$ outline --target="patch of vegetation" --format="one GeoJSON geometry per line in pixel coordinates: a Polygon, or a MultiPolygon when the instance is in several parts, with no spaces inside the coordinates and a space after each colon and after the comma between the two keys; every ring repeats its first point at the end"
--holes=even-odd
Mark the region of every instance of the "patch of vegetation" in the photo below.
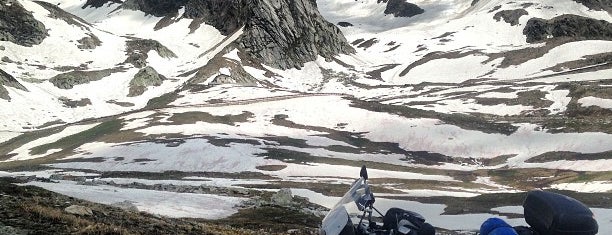
{"type": "Polygon", "coordinates": [[[503,185],[511,186],[511,187],[522,190],[528,190],[540,188],[545,188],[559,181],[565,180],[577,177],[580,173],[575,171],[567,170],[550,169],[532,168],[524,168],[522,169],[499,169],[489,170],[486,174],[492,178],[492,180],[503,185]]]}
{"type": "Polygon", "coordinates": [[[261,234],[280,233],[286,233],[290,230],[294,230],[299,231],[299,234],[314,234],[321,222],[322,218],[314,215],[305,213],[298,209],[293,209],[285,207],[275,206],[261,206],[263,207],[249,208],[240,210],[239,212],[225,219],[214,221],[214,223],[254,230],[258,230],[261,234]]]}
{"type": "Polygon", "coordinates": [[[302,164],[306,164],[316,162],[315,157],[308,153],[290,150],[285,149],[267,148],[263,148],[268,152],[259,154],[257,155],[261,156],[265,156],[266,159],[272,159],[281,161],[289,163],[302,164]]]}
{"type": "Polygon", "coordinates": [[[203,122],[212,123],[216,123],[230,125],[234,126],[236,123],[240,123],[247,122],[249,118],[253,118],[254,114],[250,112],[244,111],[240,115],[235,115],[227,114],[229,115],[218,116],[212,115],[206,112],[196,112],[174,113],[168,120],[172,122],[171,125],[194,124],[199,121],[203,122]]]}
{"type": "MultiPolygon", "coordinates": [[[[235,185],[238,186],[254,189],[273,189],[292,188],[296,188],[307,189],[328,196],[341,197],[350,188],[350,184],[327,183],[323,181],[319,182],[304,182],[282,181],[268,181],[267,184],[253,184],[235,185]]],[[[374,185],[370,185],[373,192],[380,193],[399,194],[403,193],[403,192],[385,187],[374,185]]]]}
{"type": "Polygon", "coordinates": [[[0,178],[0,220],[3,226],[8,226],[30,234],[216,234],[220,235],[227,234],[260,234],[255,231],[228,226],[227,224],[199,221],[192,219],[177,219],[162,217],[142,212],[135,212],[125,211],[119,208],[94,203],[65,196],[32,186],[18,186],[12,183],[23,183],[11,178],[0,178]],[[71,205],[79,205],[89,208],[93,211],[93,215],[75,215],[67,213],[64,209],[71,205]]]}
{"type": "Polygon", "coordinates": [[[256,169],[264,171],[279,171],[284,169],[288,166],[286,165],[265,165],[261,166],[256,166],[256,169]]]}
{"type": "Polygon", "coordinates": [[[440,113],[433,111],[423,110],[402,106],[383,104],[378,102],[366,101],[355,99],[349,99],[353,102],[350,106],[376,112],[395,114],[408,118],[428,118],[437,119],[445,123],[457,126],[463,129],[470,130],[475,130],[487,133],[498,133],[506,135],[509,135],[515,132],[519,128],[508,123],[496,123],[480,117],[464,114],[456,114],[458,113],[450,114],[440,113]]]}
{"type": "Polygon", "coordinates": [[[542,163],[561,160],[575,161],[580,160],[599,160],[612,159],[612,151],[609,151],[597,153],[582,153],[562,151],[557,151],[553,152],[549,152],[530,158],[525,162],[532,163],[542,163]]]}
{"type": "Polygon", "coordinates": [[[0,161],[5,160],[9,158],[8,154],[14,150],[28,143],[38,139],[50,136],[54,134],[59,133],[65,129],[65,125],[61,127],[57,127],[48,129],[40,130],[29,132],[24,133],[9,140],[0,144],[0,161]]]}
{"type": "Polygon", "coordinates": [[[90,143],[107,134],[121,130],[122,125],[121,121],[115,119],[108,121],[104,122],[88,130],[69,136],[60,139],[53,143],[50,143],[38,146],[31,149],[30,154],[35,155],[42,154],[46,152],[51,149],[62,149],[63,152],[69,152],[86,143],[90,143]]]}
{"type": "MultiPolygon", "coordinates": [[[[386,142],[375,142],[363,137],[363,133],[345,131],[341,131],[329,128],[316,126],[310,126],[296,123],[289,120],[287,115],[275,115],[272,123],[279,126],[283,126],[298,129],[311,130],[326,133],[320,136],[346,143],[352,147],[335,145],[323,147],[325,149],[331,151],[360,154],[361,153],[393,153],[405,155],[405,160],[415,163],[429,165],[436,165],[442,162],[452,162],[451,158],[440,154],[425,152],[408,151],[400,147],[398,143],[386,142]]],[[[299,140],[290,138],[278,137],[261,137],[268,140],[279,141],[280,145],[287,145],[302,148],[322,148],[318,146],[308,146],[304,140],[299,140]]]]}
{"type": "Polygon", "coordinates": [[[175,171],[153,172],[140,172],[118,171],[101,172],[93,171],[87,171],[87,172],[100,174],[100,178],[133,178],[153,180],[180,180],[186,177],[194,177],[217,178],[244,179],[251,179],[272,180],[279,179],[259,172],[244,172],[236,173],[214,172],[189,172],[175,171]]]}
{"type": "Polygon", "coordinates": [[[158,109],[168,107],[169,104],[179,98],[179,95],[175,92],[171,92],[162,95],[158,97],[153,98],[148,101],[146,106],[144,109],[148,110],[153,109],[158,109]]]}
{"type": "Polygon", "coordinates": [[[449,188],[474,189],[487,188],[491,188],[492,187],[467,181],[439,181],[435,180],[413,179],[382,178],[374,178],[369,180],[370,185],[386,185],[385,187],[389,187],[387,185],[391,185],[392,188],[397,189],[416,190],[420,189],[437,190],[449,190],[449,188]]]}
{"type": "Polygon", "coordinates": [[[480,161],[483,165],[488,166],[494,166],[506,163],[508,159],[516,156],[516,154],[510,154],[508,155],[503,155],[492,158],[486,159],[480,159],[480,161]]]}
{"type": "Polygon", "coordinates": [[[490,98],[474,97],[477,103],[484,105],[496,105],[500,104],[513,105],[517,105],[532,106],[535,108],[543,108],[548,107],[555,102],[545,99],[547,93],[539,90],[530,90],[528,91],[524,91],[516,93],[518,97],[513,99],[501,98],[490,98]]]}
{"type": "Polygon", "coordinates": [[[257,140],[253,139],[249,139],[243,138],[245,139],[233,138],[223,138],[215,136],[212,136],[208,137],[201,137],[207,139],[209,143],[215,146],[222,147],[230,147],[230,144],[235,143],[243,144],[247,144],[255,146],[261,145],[261,143],[257,140]]]}

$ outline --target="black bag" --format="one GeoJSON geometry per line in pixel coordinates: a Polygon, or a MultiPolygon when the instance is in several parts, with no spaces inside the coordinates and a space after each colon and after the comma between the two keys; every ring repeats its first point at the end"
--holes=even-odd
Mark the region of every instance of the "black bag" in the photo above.
{"type": "Polygon", "coordinates": [[[410,230],[410,235],[435,235],[435,230],[433,226],[425,222],[425,220],[423,216],[415,212],[405,210],[398,208],[390,208],[386,213],[383,219],[383,228],[387,230],[392,230],[396,232],[393,234],[402,234],[399,227],[404,226],[410,230]]]}
{"type": "Polygon", "coordinates": [[[525,220],[532,228],[536,232],[540,235],[595,235],[598,231],[598,225],[591,210],[586,206],[577,200],[567,196],[550,192],[537,190],[529,192],[523,204],[525,220]]]}

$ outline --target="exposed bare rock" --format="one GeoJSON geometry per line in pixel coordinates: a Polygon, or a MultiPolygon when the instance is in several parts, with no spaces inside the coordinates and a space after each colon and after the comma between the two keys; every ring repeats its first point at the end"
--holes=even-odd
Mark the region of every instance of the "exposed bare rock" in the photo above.
{"type": "Polygon", "coordinates": [[[61,89],[71,89],[76,85],[85,84],[90,82],[99,80],[105,77],[110,76],[114,72],[120,71],[116,69],[104,69],[106,70],[88,71],[73,71],[57,75],[48,80],[52,83],[57,87],[61,89]]]}
{"type": "Polygon", "coordinates": [[[525,40],[529,43],[535,43],[549,40],[555,38],[570,38],[574,41],[585,40],[612,40],[612,24],[606,21],[589,18],[576,15],[563,15],[547,20],[537,18],[533,18],[528,21],[522,33],[528,38],[525,40]]]}
{"type": "Polygon", "coordinates": [[[44,24],[34,18],[32,14],[28,11],[17,1],[3,1],[0,5],[0,41],[9,41],[22,46],[31,46],[40,44],[48,34],[44,24]]]}
{"type": "MultiPolygon", "coordinates": [[[[320,14],[315,0],[183,0],[173,1],[153,0],[149,1],[141,0],[128,0],[122,4],[123,8],[143,11],[147,14],[161,17],[178,16],[178,10],[184,6],[185,12],[182,17],[194,19],[190,27],[193,31],[201,23],[212,25],[226,35],[233,33],[240,28],[244,27],[243,33],[237,40],[237,47],[243,51],[256,62],[283,69],[302,67],[305,62],[316,60],[318,56],[329,58],[341,53],[353,53],[354,49],[350,46],[338,28],[324,19],[320,14]]],[[[143,67],[143,55],[131,55],[127,62],[143,67]]]]}
{"type": "Polygon", "coordinates": [[[210,84],[236,84],[248,86],[256,86],[259,82],[247,72],[246,72],[238,61],[233,60],[222,57],[215,57],[205,66],[199,68],[195,74],[188,82],[190,84],[201,84],[205,82],[210,78],[214,76],[213,80],[209,80],[210,84]]]}
{"type": "Polygon", "coordinates": [[[387,3],[386,9],[385,9],[384,13],[387,14],[392,14],[396,17],[410,17],[418,15],[424,13],[424,10],[416,5],[417,4],[410,3],[405,0],[378,0],[379,4],[381,2],[387,3]]]}
{"type": "Polygon", "coordinates": [[[81,28],[85,30],[89,30],[88,28],[89,24],[88,22],[80,18],[79,17],[67,12],[57,6],[57,5],[42,1],[33,1],[43,7],[48,11],[49,11],[49,15],[48,16],[52,18],[62,20],[71,25],[73,25],[81,28]]]}
{"type": "Polygon", "coordinates": [[[349,22],[338,22],[338,25],[342,27],[350,27],[354,25],[349,22]]]}
{"type": "Polygon", "coordinates": [[[65,97],[60,97],[58,100],[63,103],[64,106],[70,108],[84,107],[85,106],[90,105],[92,104],[90,99],[86,98],[85,98],[78,100],[73,100],[69,98],[65,97]]]}
{"type": "Polygon", "coordinates": [[[494,15],[494,19],[498,21],[502,19],[507,23],[512,24],[510,25],[514,26],[519,24],[519,19],[524,15],[528,15],[528,12],[524,9],[516,9],[514,10],[503,10],[498,12],[494,15]]]}
{"type": "Polygon", "coordinates": [[[1,99],[10,100],[10,95],[9,97],[8,90],[3,86],[7,86],[26,91],[29,91],[12,76],[4,71],[0,69],[0,97],[1,99]]]}
{"type": "Polygon", "coordinates": [[[94,49],[102,44],[98,37],[91,33],[88,33],[88,37],[85,37],[79,40],[76,41],[80,43],[81,44],[76,46],[80,49],[94,49]]]}
{"type": "Polygon", "coordinates": [[[242,7],[244,1],[232,0],[189,0],[185,6],[185,11],[183,15],[186,18],[198,19],[202,22],[204,22],[218,29],[222,34],[227,35],[231,34],[244,25],[246,18],[246,9],[242,7]]]}
{"type": "Polygon", "coordinates": [[[341,53],[353,53],[354,49],[349,45],[339,29],[334,25],[326,21],[320,14],[317,8],[316,1],[310,0],[276,0],[272,1],[256,0],[246,0],[247,18],[243,34],[238,40],[238,47],[255,60],[274,67],[285,69],[302,67],[305,62],[314,61],[319,56],[330,58],[341,53]]]}
{"type": "Polygon", "coordinates": [[[143,94],[147,90],[149,86],[160,86],[166,78],[162,75],[157,72],[154,68],[148,66],[141,69],[134,77],[130,82],[129,87],[129,92],[128,97],[138,96],[143,94]]]}
{"type": "Polygon", "coordinates": [[[70,207],[65,208],[65,212],[72,214],[84,216],[89,216],[93,215],[93,213],[92,209],[84,206],[74,205],[68,206],[70,207]]]}
{"type": "Polygon", "coordinates": [[[139,68],[145,67],[147,63],[146,60],[148,57],[147,53],[152,50],[158,53],[161,57],[166,58],[177,58],[176,54],[166,47],[157,41],[149,39],[134,39],[126,42],[126,50],[128,57],[124,63],[130,63],[139,68]]]}
{"type": "Polygon", "coordinates": [[[608,0],[573,0],[576,2],[580,3],[584,5],[591,10],[600,11],[607,11],[607,12],[612,14],[612,1],[608,0]]]}
{"type": "Polygon", "coordinates": [[[116,3],[120,4],[123,2],[120,0],[87,0],[85,4],[82,7],[82,9],[84,9],[88,7],[92,7],[97,8],[104,6],[105,4],[112,3],[116,3]]]}
{"type": "Polygon", "coordinates": [[[287,188],[282,188],[276,193],[271,196],[271,200],[273,204],[280,206],[289,206],[293,205],[293,196],[291,190],[287,188]]]}
{"type": "Polygon", "coordinates": [[[134,212],[138,212],[138,210],[137,206],[136,206],[130,201],[126,200],[122,202],[116,202],[109,205],[120,208],[124,210],[134,212]]]}
{"type": "Polygon", "coordinates": [[[121,7],[125,9],[136,10],[142,11],[148,15],[152,15],[154,16],[161,17],[169,15],[177,15],[180,8],[183,7],[188,0],[176,0],[172,1],[166,0],[126,0],[121,7]]]}

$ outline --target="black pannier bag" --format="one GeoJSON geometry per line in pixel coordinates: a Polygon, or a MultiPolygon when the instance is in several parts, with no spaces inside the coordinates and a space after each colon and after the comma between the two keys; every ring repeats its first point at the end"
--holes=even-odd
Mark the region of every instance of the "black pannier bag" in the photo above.
{"type": "Polygon", "coordinates": [[[389,230],[393,230],[395,234],[422,235],[435,235],[435,228],[430,224],[425,222],[425,218],[421,215],[415,212],[410,211],[398,208],[390,208],[386,213],[383,218],[383,228],[389,230]],[[402,227],[408,228],[405,232],[402,232],[402,227]]]}
{"type": "Polygon", "coordinates": [[[591,210],[582,203],[577,200],[567,196],[550,192],[535,190],[529,192],[523,204],[525,220],[539,235],[595,235],[598,231],[598,225],[591,210]]]}

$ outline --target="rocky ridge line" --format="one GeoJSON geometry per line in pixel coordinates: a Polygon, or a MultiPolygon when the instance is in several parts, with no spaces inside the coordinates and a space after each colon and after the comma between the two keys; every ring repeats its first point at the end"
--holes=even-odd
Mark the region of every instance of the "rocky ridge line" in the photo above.
{"type": "MultiPolygon", "coordinates": [[[[126,9],[139,10],[151,15],[162,17],[178,16],[178,9],[184,7],[185,11],[182,17],[192,19],[196,22],[205,23],[213,26],[226,35],[233,33],[243,27],[243,33],[236,41],[236,47],[247,54],[247,56],[257,62],[281,69],[298,68],[302,67],[304,63],[316,60],[318,56],[330,59],[336,55],[353,53],[354,49],[349,45],[339,29],[334,25],[326,21],[318,11],[316,1],[312,0],[181,0],[169,2],[158,0],[127,0],[121,7],[126,9]]],[[[198,28],[192,24],[191,28],[198,28]]]]}

